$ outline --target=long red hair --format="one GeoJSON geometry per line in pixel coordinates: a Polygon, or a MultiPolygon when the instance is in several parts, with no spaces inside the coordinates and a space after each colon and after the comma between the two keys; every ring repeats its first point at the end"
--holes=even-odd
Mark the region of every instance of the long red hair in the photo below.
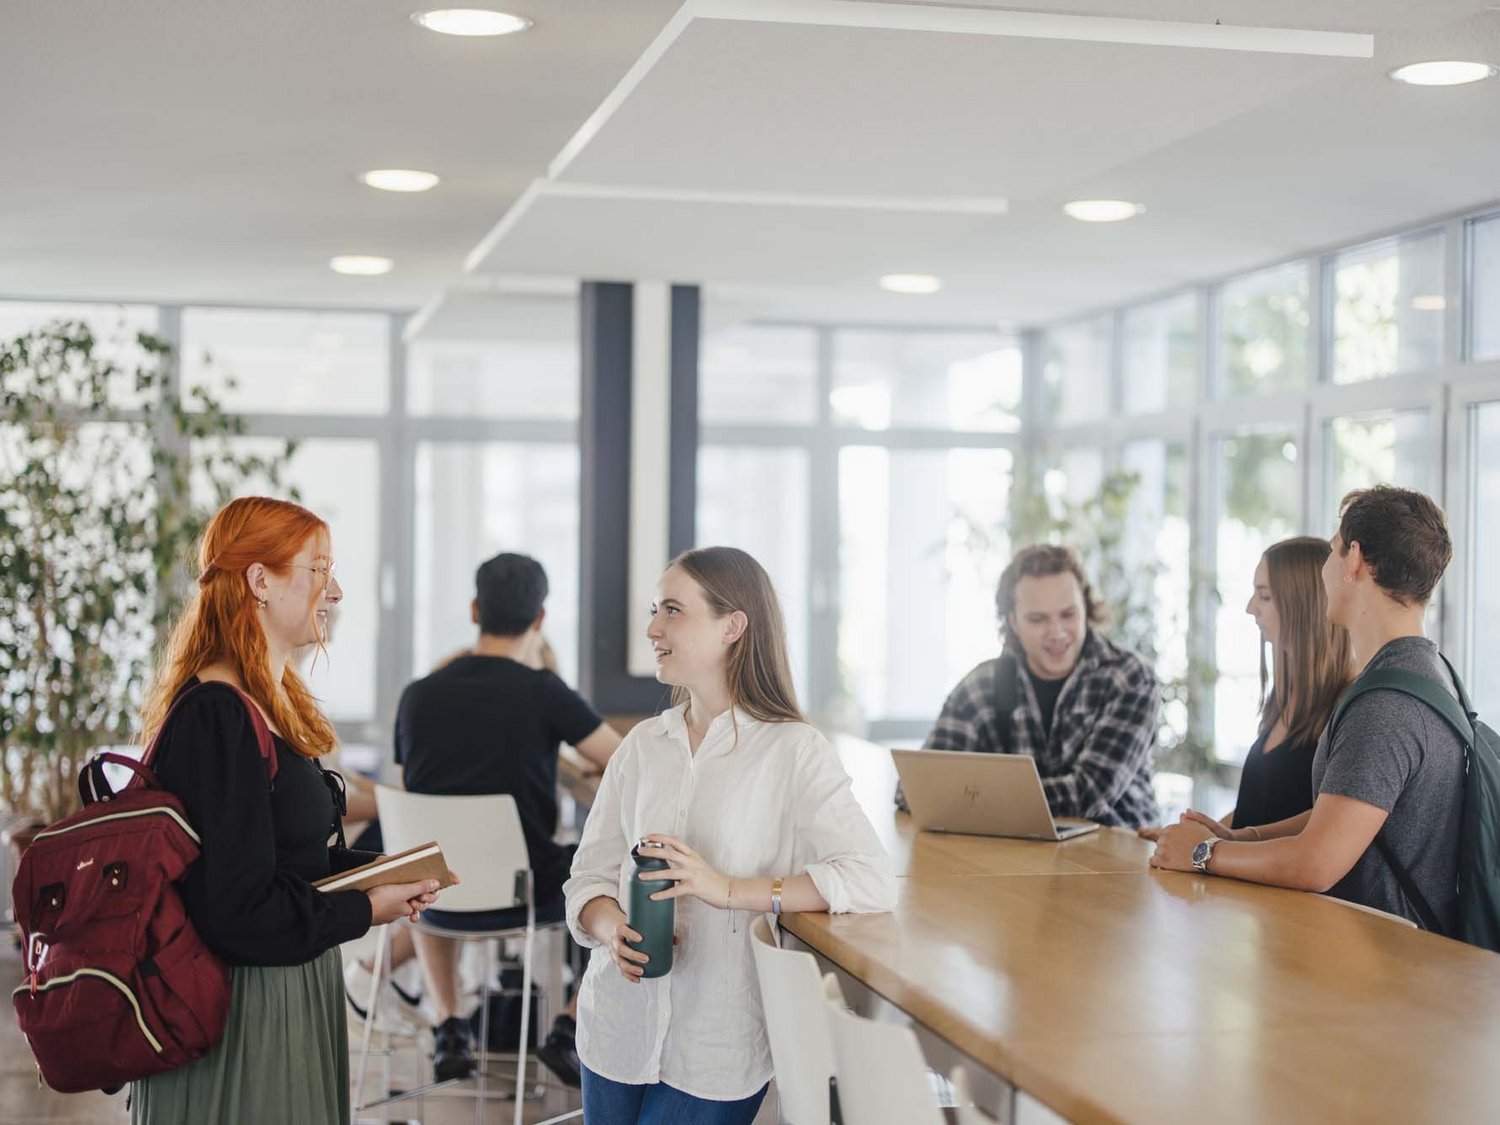
{"type": "Polygon", "coordinates": [[[174,699],[186,683],[210,664],[221,660],[233,668],[245,691],[260,704],[287,742],[304,757],[319,757],[335,748],[335,731],[291,663],[287,662],[278,688],[271,678],[268,646],[245,573],[256,562],[282,575],[311,535],[329,533],[325,521],[295,503],[266,497],[242,497],[227,503],[211,520],[200,543],[198,587],[179,616],[164,649],[143,712],[143,742],[148,745],[164,723],[174,699]]]}

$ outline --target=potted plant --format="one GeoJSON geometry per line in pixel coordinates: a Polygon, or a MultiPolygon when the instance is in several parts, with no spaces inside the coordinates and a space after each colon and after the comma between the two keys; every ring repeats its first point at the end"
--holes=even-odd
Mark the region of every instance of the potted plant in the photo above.
{"type": "Polygon", "coordinates": [[[169,344],[147,333],[103,347],[83,322],[58,321],[0,345],[0,764],[0,812],[29,813],[47,824],[77,808],[77,770],[97,748],[128,744],[160,630],[180,603],[192,549],[211,511],[252,473],[278,484],[292,446],[269,457],[237,453],[233,440],[245,425],[201,388],[183,395],[172,381],[173,355],[169,344]]]}

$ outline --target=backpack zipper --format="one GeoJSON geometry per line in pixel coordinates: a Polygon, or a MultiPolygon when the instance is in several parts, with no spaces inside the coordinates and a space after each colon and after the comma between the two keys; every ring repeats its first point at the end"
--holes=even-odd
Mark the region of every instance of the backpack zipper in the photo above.
{"type": "Polygon", "coordinates": [[[63,828],[52,829],[39,833],[33,838],[33,842],[86,827],[106,822],[155,815],[165,815],[170,817],[197,843],[201,846],[201,839],[184,818],[173,809],[165,807],[149,808],[103,815],[63,828]]]}
{"type": "Polygon", "coordinates": [[[107,971],[89,967],[85,967],[60,977],[55,978],[39,986],[34,985],[29,989],[25,984],[13,990],[13,996],[30,991],[47,991],[57,986],[71,983],[82,977],[93,977],[106,981],[122,993],[130,1003],[138,1026],[156,1053],[160,1054],[163,1050],[163,1046],[153,1034],[145,1022],[138,999],[126,983],[107,971]]]}

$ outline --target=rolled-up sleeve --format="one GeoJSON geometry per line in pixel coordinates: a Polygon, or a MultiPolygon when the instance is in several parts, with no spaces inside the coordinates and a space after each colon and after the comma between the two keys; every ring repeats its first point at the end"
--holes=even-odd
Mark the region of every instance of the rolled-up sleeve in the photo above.
{"type": "Polygon", "coordinates": [[[853,794],[851,782],[830,742],[816,731],[796,754],[798,775],[794,786],[795,824],[794,863],[809,875],[832,913],[882,912],[893,909],[896,901],[896,882],[893,862],[883,848],[874,829],[853,794]]]}
{"type": "Polygon", "coordinates": [[[624,772],[631,767],[634,756],[634,739],[628,735],[606,766],[595,800],[589,812],[572,864],[570,877],[564,885],[566,923],[576,942],[584,948],[597,948],[601,944],[584,930],[580,923],[581,912],[588,902],[601,895],[615,898],[619,893],[620,870],[632,844],[626,838],[621,815],[622,802],[621,791],[624,772]]]}

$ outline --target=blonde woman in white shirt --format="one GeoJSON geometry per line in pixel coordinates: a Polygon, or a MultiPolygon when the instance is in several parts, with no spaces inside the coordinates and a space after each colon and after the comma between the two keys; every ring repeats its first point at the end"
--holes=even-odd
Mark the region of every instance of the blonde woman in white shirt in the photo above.
{"type": "Polygon", "coordinates": [[[757,913],[885,911],[895,904],[894,869],[851,791],[850,782],[829,742],[803,719],[792,688],[782,614],[771,582],[762,567],[743,550],[717,547],[689,551],[675,559],[658,582],[649,630],[660,681],[673,686],[674,708],[635,727],[609,762],[565,887],[568,924],[579,943],[593,950],[580,993],[578,1051],[584,1067],[584,1111],[588,1125],[748,1125],[755,1117],[773,1073],[751,952],[751,922],[757,913]],[[670,972],[643,980],[645,957],[626,943],[640,940],[622,908],[633,869],[631,847],[642,841],[657,845],[668,864],[657,897],[675,898],[677,942],[670,972]]]}

